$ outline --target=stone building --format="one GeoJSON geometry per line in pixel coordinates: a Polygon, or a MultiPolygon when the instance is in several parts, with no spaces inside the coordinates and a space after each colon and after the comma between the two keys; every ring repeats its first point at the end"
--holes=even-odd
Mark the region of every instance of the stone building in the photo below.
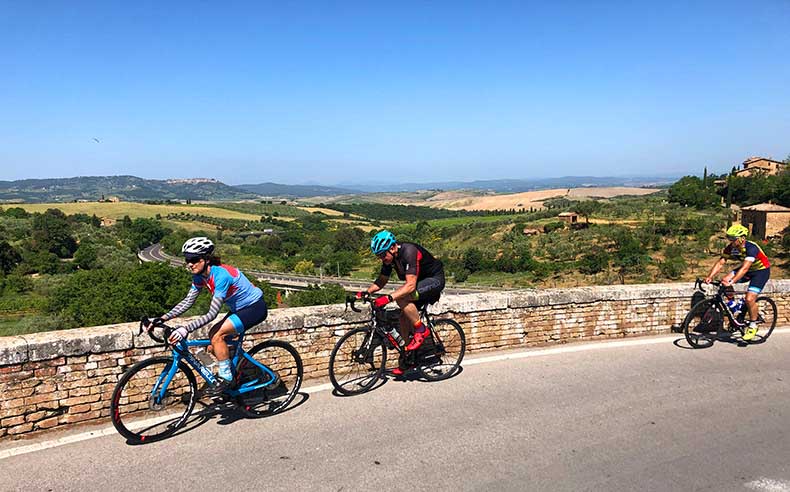
{"type": "Polygon", "coordinates": [[[578,220],[578,214],[574,212],[563,212],[558,215],[558,218],[562,221],[572,224],[576,223],[578,220]]]}
{"type": "Polygon", "coordinates": [[[742,169],[736,171],[735,176],[747,177],[759,172],[769,175],[774,175],[778,174],[788,167],[785,163],[766,158],[758,157],[751,157],[742,162],[742,169]]]}
{"type": "Polygon", "coordinates": [[[790,225],[790,208],[785,207],[769,203],[765,203],[746,207],[741,210],[741,223],[750,229],[752,236],[760,239],[764,239],[780,235],[782,231],[790,225]]]}

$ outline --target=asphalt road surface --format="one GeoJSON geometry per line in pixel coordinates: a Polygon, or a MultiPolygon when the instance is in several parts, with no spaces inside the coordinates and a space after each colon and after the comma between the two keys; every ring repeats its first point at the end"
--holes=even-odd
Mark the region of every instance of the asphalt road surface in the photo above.
{"type": "Polygon", "coordinates": [[[741,347],[732,343],[717,343],[712,349],[690,350],[678,336],[568,345],[556,348],[469,356],[462,373],[447,381],[435,383],[389,380],[366,395],[339,398],[327,390],[313,390],[301,396],[301,404],[282,414],[262,420],[243,420],[230,410],[213,414],[167,441],[132,447],[109,428],[78,429],[65,436],[51,435],[31,441],[0,443],[0,490],[230,490],[449,490],[621,490],[790,491],[790,328],[777,331],[766,344],[741,347]],[[56,440],[86,439],[59,446],[56,440]]]}

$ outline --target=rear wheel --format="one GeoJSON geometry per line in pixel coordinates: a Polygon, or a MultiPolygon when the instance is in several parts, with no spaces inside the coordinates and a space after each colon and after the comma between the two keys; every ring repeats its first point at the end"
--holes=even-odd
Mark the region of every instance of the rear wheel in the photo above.
{"type": "Polygon", "coordinates": [[[418,354],[418,367],[423,376],[430,381],[436,381],[446,379],[456,374],[464,357],[466,344],[464,331],[458,323],[450,319],[439,319],[433,321],[432,332],[432,337],[423,344],[426,351],[423,355],[418,354]]]}
{"type": "Polygon", "coordinates": [[[256,345],[241,358],[237,369],[238,381],[237,388],[242,388],[244,384],[254,385],[269,383],[260,388],[239,394],[236,399],[240,409],[246,416],[253,418],[265,417],[281,412],[292,402],[300,388],[303,376],[303,367],[301,359],[295,348],[286,342],[278,340],[268,340],[256,345]],[[247,358],[248,356],[274,373],[274,379],[270,374],[247,358]]]}
{"type": "Polygon", "coordinates": [[[123,375],[114,389],[110,406],[113,425],[120,434],[129,440],[138,443],[156,441],[170,436],[185,424],[197,400],[197,384],[194,374],[184,362],[180,361],[173,372],[173,357],[156,357],[138,363],[129,368],[123,375]]]}
{"type": "Polygon", "coordinates": [[[344,334],[338,341],[330,354],[329,367],[329,375],[331,383],[340,394],[347,395],[354,395],[366,392],[383,376],[386,362],[386,346],[382,338],[368,328],[356,328],[344,334]]]}
{"type": "Polygon", "coordinates": [[[758,344],[763,343],[768,339],[776,325],[777,319],[777,308],[775,302],[770,298],[766,296],[761,296],[756,299],[758,307],[758,332],[750,342],[752,344],[758,344]]]}
{"type": "Polygon", "coordinates": [[[684,335],[689,344],[694,348],[707,348],[713,345],[718,335],[718,333],[723,327],[723,317],[712,299],[705,299],[694,305],[685,318],[682,325],[684,335]]]}

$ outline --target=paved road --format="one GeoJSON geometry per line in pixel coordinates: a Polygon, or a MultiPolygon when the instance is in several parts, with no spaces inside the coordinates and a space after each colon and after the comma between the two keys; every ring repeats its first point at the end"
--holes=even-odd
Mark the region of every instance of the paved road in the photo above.
{"type": "Polygon", "coordinates": [[[10,443],[0,443],[0,490],[217,490],[247,487],[252,490],[448,490],[708,490],[790,490],[790,329],[783,329],[765,345],[742,347],[721,342],[709,350],[692,350],[673,344],[677,336],[604,343],[570,345],[555,349],[503,353],[512,358],[470,358],[462,374],[441,383],[389,381],[365,396],[337,398],[328,391],[312,392],[301,405],[273,418],[255,421],[234,419],[232,414],[216,415],[207,422],[165,442],[130,447],[116,434],[3,459],[10,443]]]}
{"type": "MultiPolygon", "coordinates": [[[[304,289],[311,285],[331,283],[340,285],[350,291],[364,290],[370,286],[370,282],[357,281],[342,277],[324,276],[319,277],[250,270],[245,270],[246,274],[268,282],[273,286],[298,289],[304,289]]],[[[167,262],[174,266],[184,266],[182,259],[168,255],[162,250],[161,244],[154,244],[140,251],[137,256],[143,261],[152,261],[167,262]]],[[[495,288],[465,288],[445,287],[444,294],[464,294],[495,290],[495,288]]],[[[381,292],[385,294],[391,292],[403,283],[391,280],[381,292]]]]}

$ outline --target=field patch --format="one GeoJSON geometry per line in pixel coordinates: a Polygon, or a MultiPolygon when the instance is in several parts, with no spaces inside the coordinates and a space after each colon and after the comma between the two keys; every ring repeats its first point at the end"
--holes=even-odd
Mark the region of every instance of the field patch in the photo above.
{"type": "Polygon", "coordinates": [[[211,206],[197,205],[153,205],[131,202],[104,203],[96,202],[86,202],[84,203],[54,203],[32,204],[16,204],[7,206],[20,207],[31,213],[36,212],[42,213],[51,208],[61,209],[67,215],[82,213],[99,217],[118,220],[127,215],[131,218],[153,218],[158,214],[163,217],[172,214],[184,213],[196,215],[202,215],[211,217],[259,221],[261,216],[211,206]]]}

